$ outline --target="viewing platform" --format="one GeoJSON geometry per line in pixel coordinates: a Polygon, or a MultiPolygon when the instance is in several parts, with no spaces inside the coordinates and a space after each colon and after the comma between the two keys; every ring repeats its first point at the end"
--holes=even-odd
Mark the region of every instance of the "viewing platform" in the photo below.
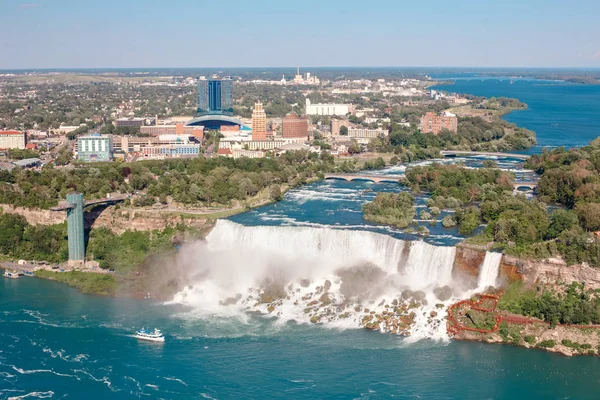
{"type": "MultiPolygon", "coordinates": [[[[99,204],[112,203],[123,201],[131,196],[127,194],[111,194],[105,198],[92,200],[84,202],[83,207],[85,207],[99,204]]],[[[49,209],[52,211],[65,211],[74,208],[74,205],[69,204],[65,200],[56,206],[49,209]]]]}

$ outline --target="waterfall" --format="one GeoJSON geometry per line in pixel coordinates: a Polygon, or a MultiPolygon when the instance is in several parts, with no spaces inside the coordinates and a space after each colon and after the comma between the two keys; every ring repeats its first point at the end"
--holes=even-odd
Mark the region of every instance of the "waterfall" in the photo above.
{"type": "Polygon", "coordinates": [[[491,286],[496,286],[496,280],[498,275],[500,263],[502,258],[502,253],[487,251],[485,257],[485,258],[480,268],[478,282],[478,290],[482,291],[491,286]]]}
{"type": "Polygon", "coordinates": [[[408,242],[375,232],[322,227],[246,226],[220,219],[205,240],[184,247],[178,254],[179,271],[187,271],[187,276],[183,276],[184,288],[174,296],[173,302],[190,306],[197,315],[209,317],[238,315],[253,311],[278,316],[277,321],[319,322],[340,328],[356,328],[364,325],[378,313],[382,329],[399,332],[400,328],[385,325],[383,316],[397,313],[395,322],[401,325],[408,319],[413,321],[411,333],[414,338],[445,338],[445,311],[439,304],[449,304],[457,293],[462,293],[460,282],[451,282],[456,247],[433,246],[422,241],[408,242]],[[403,312],[405,320],[398,319],[403,312]]]}
{"type": "Polygon", "coordinates": [[[215,227],[207,237],[208,249],[215,251],[234,251],[265,255],[302,264],[308,264],[309,276],[317,277],[334,272],[338,269],[368,263],[376,266],[389,275],[397,275],[402,271],[405,284],[415,290],[432,286],[441,286],[450,284],[455,253],[455,247],[434,246],[421,241],[409,243],[387,235],[366,231],[308,227],[257,226],[248,227],[225,220],[219,220],[215,227]],[[403,259],[404,248],[410,245],[408,260],[403,259]]]}
{"type": "Polygon", "coordinates": [[[409,285],[415,288],[420,288],[431,285],[442,286],[449,284],[452,278],[452,271],[456,249],[455,247],[448,247],[436,246],[421,242],[413,242],[405,270],[409,285]]]}
{"type": "Polygon", "coordinates": [[[313,263],[324,272],[330,272],[338,268],[351,266],[360,263],[372,263],[390,275],[397,272],[400,260],[405,246],[405,242],[386,235],[365,231],[335,229],[329,228],[264,226],[247,227],[227,220],[219,220],[215,227],[207,237],[208,246],[210,250],[221,251],[234,250],[249,251],[257,254],[261,253],[286,258],[299,259],[313,263]]]}

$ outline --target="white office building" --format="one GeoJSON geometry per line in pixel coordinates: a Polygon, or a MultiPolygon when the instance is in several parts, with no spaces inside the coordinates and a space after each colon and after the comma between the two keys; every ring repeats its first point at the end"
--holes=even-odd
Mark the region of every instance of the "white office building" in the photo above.
{"type": "Polygon", "coordinates": [[[9,149],[25,149],[26,145],[26,133],[19,131],[8,131],[0,130],[0,150],[9,149]]]}
{"type": "Polygon", "coordinates": [[[322,115],[331,116],[335,115],[339,116],[343,116],[347,115],[350,111],[350,105],[346,104],[311,104],[310,100],[307,97],[306,102],[306,108],[305,115],[322,115]]]}

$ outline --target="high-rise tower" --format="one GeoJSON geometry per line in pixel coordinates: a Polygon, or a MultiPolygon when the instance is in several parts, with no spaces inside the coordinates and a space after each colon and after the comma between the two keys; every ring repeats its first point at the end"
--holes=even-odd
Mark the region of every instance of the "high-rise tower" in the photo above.
{"type": "Polygon", "coordinates": [[[266,140],[267,121],[266,114],[264,110],[261,102],[256,102],[252,115],[252,140],[266,140]]]}
{"type": "Polygon", "coordinates": [[[233,103],[232,99],[233,95],[233,83],[231,79],[227,78],[221,79],[214,77],[207,79],[204,77],[199,78],[198,91],[198,100],[197,115],[233,115],[233,103]]]}

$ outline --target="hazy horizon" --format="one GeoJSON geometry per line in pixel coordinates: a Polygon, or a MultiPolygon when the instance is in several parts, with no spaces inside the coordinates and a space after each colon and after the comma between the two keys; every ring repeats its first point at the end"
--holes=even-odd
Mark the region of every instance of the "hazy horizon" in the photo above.
{"type": "Polygon", "coordinates": [[[450,72],[460,71],[462,72],[477,71],[500,72],[536,72],[540,71],[549,72],[555,71],[568,72],[577,72],[600,71],[600,67],[595,66],[589,67],[540,67],[520,66],[504,67],[500,66],[482,67],[460,66],[383,66],[376,65],[364,66],[338,65],[340,66],[319,66],[302,65],[298,66],[217,66],[212,67],[206,66],[189,67],[185,66],[178,66],[156,67],[149,66],[113,67],[67,67],[13,68],[0,68],[1,72],[10,72],[14,71],[21,72],[63,72],[94,71],[152,71],[171,70],[175,71],[226,70],[238,70],[242,71],[259,70],[267,71],[278,70],[288,70],[295,73],[299,66],[301,73],[310,72],[321,70],[355,70],[366,69],[385,70],[396,69],[400,71],[415,71],[432,72],[435,70],[450,72]]]}
{"type": "Polygon", "coordinates": [[[576,0],[568,3],[558,0],[528,0],[486,4],[463,0],[450,3],[440,0],[425,2],[401,2],[385,0],[367,6],[355,0],[325,2],[314,0],[292,3],[284,3],[268,0],[250,2],[233,0],[225,7],[216,2],[181,0],[151,3],[140,0],[108,0],[101,2],[82,2],[74,0],[41,0],[29,3],[11,0],[0,3],[0,18],[5,32],[13,32],[0,38],[0,69],[121,68],[227,68],[256,65],[260,68],[303,65],[326,67],[344,65],[367,68],[373,65],[435,68],[444,65],[466,68],[499,66],[521,68],[600,68],[600,27],[595,19],[600,13],[600,3],[590,0],[576,0]]]}

